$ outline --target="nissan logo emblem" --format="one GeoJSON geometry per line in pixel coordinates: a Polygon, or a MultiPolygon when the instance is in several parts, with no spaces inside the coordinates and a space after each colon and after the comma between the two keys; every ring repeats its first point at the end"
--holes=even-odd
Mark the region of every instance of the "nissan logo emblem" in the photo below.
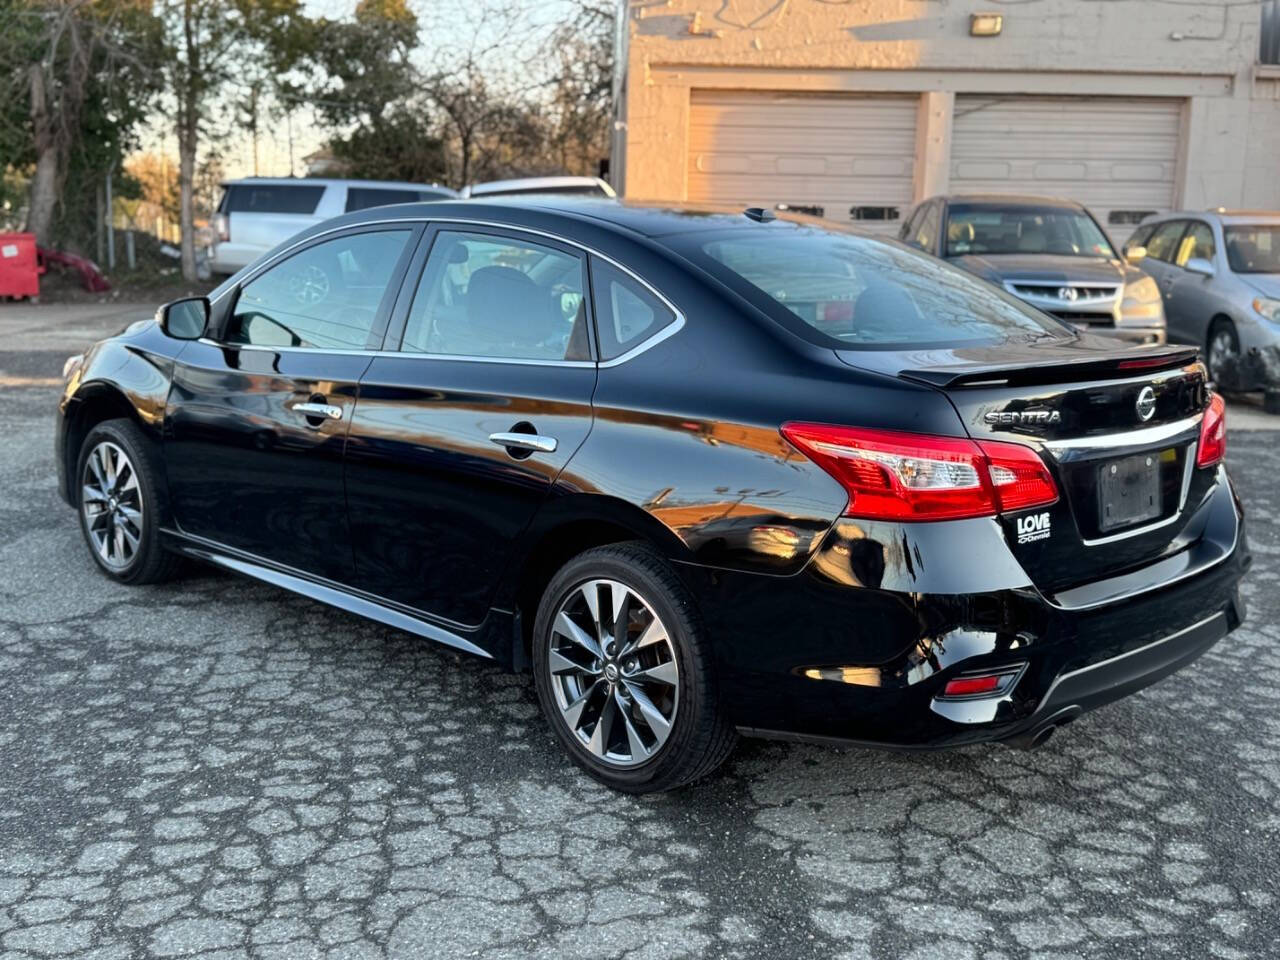
{"type": "Polygon", "coordinates": [[[1137,414],[1141,422],[1149,421],[1155,413],[1156,401],[1154,389],[1150,386],[1146,386],[1139,393],[1135,404],[1137,414]]]}

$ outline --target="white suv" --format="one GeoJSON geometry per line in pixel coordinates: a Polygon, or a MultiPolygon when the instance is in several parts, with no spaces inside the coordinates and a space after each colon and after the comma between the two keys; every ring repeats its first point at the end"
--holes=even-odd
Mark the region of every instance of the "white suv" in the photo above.
{"type": "Polygon", "coordinates": [[[379,181],[306,178],[247,178],[222,183],[223,194],[211,224],[215,239],[211,253],[211,270],[218,274],[233,274],[285,240],[313,224],[344,213],[383,205],[454,198],[457,192],[443,185],[379,181]]]}

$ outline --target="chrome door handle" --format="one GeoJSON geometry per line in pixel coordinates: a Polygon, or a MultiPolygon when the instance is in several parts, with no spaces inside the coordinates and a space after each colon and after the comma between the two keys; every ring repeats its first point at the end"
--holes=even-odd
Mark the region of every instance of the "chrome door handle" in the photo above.
{"type": "Polygon", "coordinates": [[[489,435],[489,440],[494,443],[507,448],[514,448],[536,452],[551,453],[556,451],[559,442],[554,438],[532,434],[513,432],[502,432],[489,435]]]}
{"type": "Polygon", "coordinates": [[[343,409],[338,406],[320,403],[308,402],[292,404],[288,409],[307,417],[319,417],[334,420],[342,419],[343,409]]]}

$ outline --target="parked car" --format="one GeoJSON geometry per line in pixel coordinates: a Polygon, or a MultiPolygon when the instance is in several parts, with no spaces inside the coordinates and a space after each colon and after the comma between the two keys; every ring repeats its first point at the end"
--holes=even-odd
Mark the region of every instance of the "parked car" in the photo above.
{"type": "Polygon", "coordinates": [[[216,239],[211,252],[211,269],[215,274],[231,275],[307,227],[341,214],[386,205],[457,197],[457,191],[439,184],[419,184],[399,182],[308,178],[255,178],[224,181],[222,197],[211,223],[216,239]]]}
{"type": "Polygon", "coordinates": [[[501,195],[541,194],[559,194],[613,198],[617,195],[610,185],[601,178],[581,176],[546,176],[492,181],[470,185],[463,188],[461,195],[466,198],[493,197],[501,195]]]}
{"type": "Polygon", "coordinates": [[[900,230],[900,239],[998,285],[1038,309],[1089,332],[1135,343],[1164,343],[1166,338],[1164,313],[1159,291],[1149,277],[1120,257],[1105,232],[1084,207],[1071,201],[1039,197],[959,195],[934,197],[915,208],[900,230]]]}
{"type": "Polygon", "coordinates": [[[1178,212],[1147,219],[1129,238],[1125,255],[1156,280],[1163,295],[1169,339],[1202,347],[1211,378],[1224,390],[1264,390],[1267,410],[1280,414],[1280,213],[1235,212],[1221,209],[1207,212],[1178,212]]]}
{"type": "Polygon", "coordinates": [[[728,755],[737,734],[933,748],[993,740],[1034,746],[1084,711],[1139,689],[1188,664],[1242,622],[1238,583],[1249,563],[1242,513],[1224,465],[1225,411],[1190,347],[1138,347],[1081,334],[960,270],[894,242],[816,221],[647,208],[573,198],[535,204],[435,203],[350,214],[309,229],[204,297],[181,300],[69,362],[57,420],[58,489],[76,511],[93,561],[113,580],[140,585],[169,577],[185,554],[514,668],[530,666],[544,716],[572,759],[605,784],[634,793],[672,788],[708,773],[728,755]]]}

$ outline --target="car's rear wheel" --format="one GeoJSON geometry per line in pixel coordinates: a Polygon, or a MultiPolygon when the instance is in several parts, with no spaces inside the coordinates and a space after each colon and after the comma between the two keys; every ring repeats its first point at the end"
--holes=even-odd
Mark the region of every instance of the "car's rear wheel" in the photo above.
{"type": "Polygon", "coordinates": [[[560,569],[543,594],[535,624],[533,657],[535,681],[542,709],[557,737],[580,766],[597,779],[617,789],[641,794],[672,789],[709,774],[730,754],[737,736],[717,701],[709,642],[692,599],[667,562],[643,544],[620,544],[587,550],[560,569]]]}
{"type": "Polygon", "coordinates": [[[1219,317],[1212,325],[1208,335],[1206,347],[1206,364],[1210,378],[1220,389],[1233,389],[1238,388],[1240,351],[1239,339],[1233,321],[1219,317]]]}
{"type": "Polygon", "coordinates": [[[160,543],[160,528],[167,518],[167,502],[157,459],[147,439],[133,422],[121,419],[102,422],[90,430],[82,445],[77,464],[77,495],[81,528],[91,554],[101,570],[118,581],[134,584],[152,583],[170,578],[180,566],[180,558],[164,549],[160,543]]]}

